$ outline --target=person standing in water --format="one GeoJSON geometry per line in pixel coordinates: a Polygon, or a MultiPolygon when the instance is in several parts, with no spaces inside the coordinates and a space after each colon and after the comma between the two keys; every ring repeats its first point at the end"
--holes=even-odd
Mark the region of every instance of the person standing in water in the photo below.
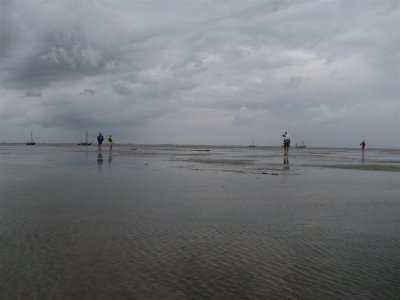
{"type": "Polygon", "coordinates": [[[110,151],[112,151],[112,146],[114,142],[111,133],[108,138],[109,148],[110,151]]]}
{"type": "Polygon", "coordinates": [[[364,151],[366,144],[364,140],[363,140],[360,145],[360,146],[362,150],[363,151],[364,151]]]}
{"type": "Polygon", "coordinates": [[[290,144],[290,135],[285,130],[285,133],[281,136],[285,139],[283,141],[284,155],[288,155],[290,144]]]}
{"type": "Polygon", "coordinates": [[[98,144],[98,149],[100,150],[102,149],[102,145],[104,138],[100,132],[97,138],[98,144]]]}

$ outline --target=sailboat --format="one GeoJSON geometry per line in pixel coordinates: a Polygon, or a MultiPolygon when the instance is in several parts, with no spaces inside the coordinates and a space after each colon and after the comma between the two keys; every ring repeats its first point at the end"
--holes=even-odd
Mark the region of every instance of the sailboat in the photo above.
{"type": "Polygon", "coordinates": [[[27,145],[35,145],[36,144],[33,140],[33,133],[31,130],[31,140],[30,141],[25,143],[27,145]]]}
{"type": "Polygon", "coordinates": [[[254,141],[254,140],[253,138],[253,143],[249,145],[250,148],[254,148],[257,147],[254,141]]]}
{"type": "Polygon", "coordinates": [[[86,140],[87,141],[78,143],[78,145],[85,146],[89,146],[92,144],[88,142],[88,133],[86,130],[86,140]]]}

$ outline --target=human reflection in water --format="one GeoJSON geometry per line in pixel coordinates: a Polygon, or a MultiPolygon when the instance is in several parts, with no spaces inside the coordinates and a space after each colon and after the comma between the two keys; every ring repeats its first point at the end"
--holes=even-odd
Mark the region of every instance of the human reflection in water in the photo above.
{"type": "Polygon", "coordinates": [[[110,150],[109,154],[108,161],[111,166],[112,160],[112,153],[110,150]]]}
{"type": "Polygon", "coordinates": [[[97,160],[97,171],[99,175],[101,175],[103,171],[103,158],[102,151],[100,150],[98,151],[97,160]]]}
{"type": "Polygon", "coordinates": [[[102,153],[100,150],[98,153],[97,161],[100,166],[103,162],[103,158],[102,153]]]}
{"type": "Polygon", "coordinates": [[[289,158],[288,156],[284,156],[283,167],[284,172],[285,170],[289,170],[290,169],[289,162],[289,158]]]}
{"type": "Polygon", "coordinates": [[[361,159],[361,163],[364,164],[365,160],[365,153],[363,149],[361,159]]]}

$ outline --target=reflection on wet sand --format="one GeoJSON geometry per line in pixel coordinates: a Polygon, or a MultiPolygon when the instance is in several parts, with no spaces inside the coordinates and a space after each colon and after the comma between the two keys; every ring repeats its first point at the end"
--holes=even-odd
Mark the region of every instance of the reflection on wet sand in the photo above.
{"type": "Polygon", "coordinates": [[[283,167],[283,169],[290,169],[289,164],[289,160],[288,156],[284,156],[283,167]]]}
{"type": "Polygon", "coordinates": [[[103,156],[101,151],[98,152],[98,157],[97,158],[98,164],[102,164],[103,162],[103,156]]]}
{"type": "Polygon", "coordinates": [[[284,158],[282,170],[284,175],[289,173],[286,172],[290,170],[289,161],[289,160],[288,156],[284,156],[284,158]]]}

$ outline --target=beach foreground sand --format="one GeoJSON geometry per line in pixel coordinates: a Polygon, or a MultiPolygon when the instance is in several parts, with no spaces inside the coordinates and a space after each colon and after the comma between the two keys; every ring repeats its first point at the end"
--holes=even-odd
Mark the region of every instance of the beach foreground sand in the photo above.
{"type": "Polygon", "coordinates": [[[363,154],[357,149],[292,149],[289,157],[284,157],[280,148],[249,148],[241,147],[116,145],[112,153],[105,150],[98,152],[96,147],[82,147],[70,145],[40,145],[32,147],[19,145],[1,145],[0,154],[0,299],[394,299],[400,297],[400,154],[398,150],[368,150],[363,154]]]}

